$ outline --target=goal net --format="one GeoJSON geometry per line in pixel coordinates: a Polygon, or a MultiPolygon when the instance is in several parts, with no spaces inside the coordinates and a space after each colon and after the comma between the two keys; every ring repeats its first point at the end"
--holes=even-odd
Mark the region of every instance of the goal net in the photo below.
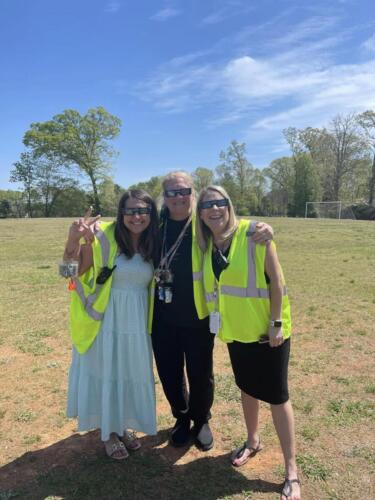
{"type": "Polygon", "coordinates": [[[352,203],[347,203],[340,201],[327,201],[323,202],[306,202],[305,214],[305,218],[321,218],[344,219],[356,219],[353,211],[351,207],[352,203]]]}

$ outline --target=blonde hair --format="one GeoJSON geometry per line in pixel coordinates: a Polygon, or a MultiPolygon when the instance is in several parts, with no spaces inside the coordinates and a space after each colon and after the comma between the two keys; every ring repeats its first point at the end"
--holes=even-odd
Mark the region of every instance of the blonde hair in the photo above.
{"type": "Polygon", "coordinates": [[[223,235],[224,240],[228,240],[231,239],[238,226],[238,221],[236,217],[233,205],[229,196],[227,192],[223,187],[215,185],[210,185],[203,189],[200,193],[197,202],[196,232],[197,240],[200,248],[204,252],[207,248],[209,239],[212,234],[210,230],[203,221],[200,216],[199,204],[210,191],[219,193],[223,198],[227,198],[229,203],[228,205],[229,217],[228,223],[223,235]]]}
{"type": "Polygon", "coordinates": [[[170,181],[176,180],[176,178],[183,178],[192,189],[194,189],[194,182],[192,176],[188,173],[184,171],[173,171],[169,173],[163,178],[162,185],[163,190],[167,189],[166,188],[166,184],[170,181]]]}

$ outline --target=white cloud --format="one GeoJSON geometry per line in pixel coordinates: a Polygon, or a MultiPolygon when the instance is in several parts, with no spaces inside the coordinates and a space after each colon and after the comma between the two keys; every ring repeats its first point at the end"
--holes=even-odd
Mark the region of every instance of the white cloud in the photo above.
{"type": "MultiPolygon", "coordinates": [[[[335,19],[320,19],[314,17],[294,27],[294,31],[283,37],[268,38],[269,47],[274,47],[261,55],[255,46],[251,52],[246,46],[245,55],[229,57],[225,60],[209,61],[216,55],[214,50],[184,56],[175,59],[164,65],[137,89],[140,96],[166,112],[183,112],[198,108],[208,109],[207,125],[211,127],[224,125],[236,122],[241,124],[250,134],[277,131],[288,126],[321,126],[338,113],[354,112],[375,107],[375,59],[346,65],[338,63],[335,58],[336,51],[352,32],[338,32],[332,35],[335,19]]],[[[259,45],[264,39],[259,36],[259,45]]]]}
{"type": "Polygon", "coordinates": [[[280,50],[281,46],[292,46],[298,43],[305,43],[320,36],[320,34],[331,31],[338,23],[338,18],[331,16],[313,16],[313,17],[306,19],[295,25],[290,26],[289,31],[281,36],[273,38],[267,43],[271,47],[276,47],[280,50]]]}
{"type": "Polygon", "coordinates": [[[221,22],[225,20],[227,16],[225,15],[227,14],[226,9],[221,9],[221,10],[214,12],[202,19],[202,24],[208,24],[208,25],[212,24],[216,24],[221,22]]]}
{"type": "Polygon", "coordinates": [[[202,24],[210,25],[217,24],[226,20],[229,18],[234,17],[239,15],[243,15],[255,9],[254,5],[249,5],[248,0],[221,0],[217,2],[216,1],[217,9],[202,19],[202,24]]]}
{"type": "Polygon", "coordinates": [[[367,50],[371,52],[375,52],[375,34],[374,34],[362,44],[362,47],[367,50]]]}
{"type": "Polygon", "coordinates": [[[154,14],[150,19],[157,21],[165,21],[173,17],[175,17],[181,14],[181,12],[182,11],[167,7],[163,9],[154,14]]]}
{"type": "Polygon", "coordinates": [[[121,7],[121,3],[116,1],[114,1],[108,3],[105,8],[105,12],[110,13],[115,13],[119,11],[121,7]]]}

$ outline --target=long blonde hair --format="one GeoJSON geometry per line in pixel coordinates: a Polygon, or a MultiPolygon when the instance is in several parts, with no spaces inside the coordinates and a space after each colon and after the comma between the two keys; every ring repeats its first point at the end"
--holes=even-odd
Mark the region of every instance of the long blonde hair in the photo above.
{"type": "Polygon", "coordinates": [[[225,189],[223,187],[215,185],[210,185],[203,189],[200,193],[197,202],[196,232],[197,240],[200,248],[204,252],[207,248],[209,239],[212,234],[210,230],[203,221],[200,216],[199,204],[210,191],[219,193],[223,198],[227,198],[229,202],[228,208],[229,214],[229,218],[228,223],[223,235],[223,239],[227,240],[231,239],[238,226],[238,221],[236,217],[233,205],[229,196],[225,189]]]}

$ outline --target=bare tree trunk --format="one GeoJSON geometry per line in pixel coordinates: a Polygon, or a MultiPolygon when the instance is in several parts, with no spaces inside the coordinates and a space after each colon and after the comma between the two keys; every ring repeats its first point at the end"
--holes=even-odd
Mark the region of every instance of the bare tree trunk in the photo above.
{"type": "Polygon", "coordinates": [[[32,209],[31,193],[31,189],[29,189],[27,195],[27,205],[28,217],[30,217],[31,218],[33,214],[32,209]]]}
{"type": "Polygon", "coordinates": [[[92,185],[93,190],[94,206],[94,210],[96,215],[100,214],[101,212],[101,206],[97,188],[97,185],[95,176],[94,176],[93,173],[89,174],[92,185]]]}

